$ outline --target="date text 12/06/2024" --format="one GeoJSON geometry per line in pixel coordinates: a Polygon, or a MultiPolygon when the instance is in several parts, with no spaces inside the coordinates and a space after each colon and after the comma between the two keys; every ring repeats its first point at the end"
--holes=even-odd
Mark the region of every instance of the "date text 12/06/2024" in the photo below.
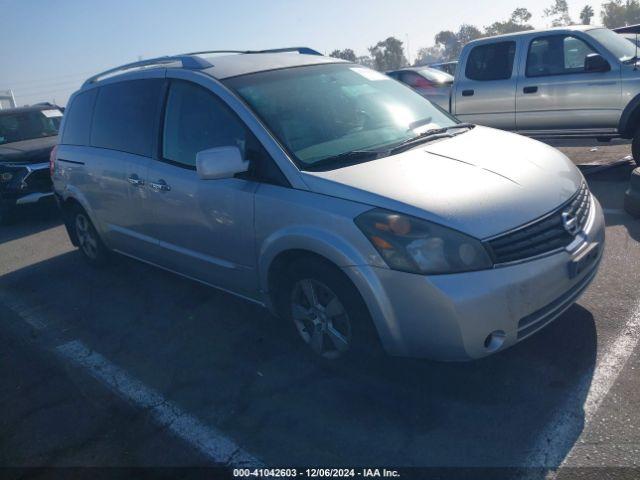
{"type": "Polygon", "coordinates": [[[295,478],[299,477],[314,478],[332,478],[349,477],[378,478],[399,478],[400,474],[397,470],[382,468],[342,469],[320,468],[313,468],[300,470],[287,468],[283,469],[273,468],[260,468],[256,469],[233,469],[233,478],[269,478],[295,478]]]}

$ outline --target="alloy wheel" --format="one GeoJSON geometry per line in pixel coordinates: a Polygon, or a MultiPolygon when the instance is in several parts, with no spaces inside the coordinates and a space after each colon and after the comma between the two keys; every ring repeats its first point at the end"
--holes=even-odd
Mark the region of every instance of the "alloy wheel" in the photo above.
{"type": "Polygon", "coordinates": [[[98,241],[96,232],[91,225],[89,220],[82,212],[76,215],[75,221],[76,233],[81,248],[87,257],[93,260],[97,259],[98,249],[98,241]]]}
{"type": "Polygon", "coordinates": [[[352,335],[351,323],[343,304],[335,293],[326,284],[314,279],[303,279],[295,283],[292,290],[291,307],[292,318],[300,335],[316,354],[328,359],[336,359],[348,351],[351,345],[352,335]]]}

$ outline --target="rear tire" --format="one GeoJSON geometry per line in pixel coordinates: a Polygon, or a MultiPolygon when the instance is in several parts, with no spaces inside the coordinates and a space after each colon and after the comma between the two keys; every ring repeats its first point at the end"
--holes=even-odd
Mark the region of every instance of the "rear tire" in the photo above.
{"type": "Polygon", "coordinates": [[[78,242],[79,249],[84,259],[91,265],[95,267],[100,267],[105,265],[108,261],[109,255],[109,251],[102,241],[94,226],[85,210],[78,206],[73,206],[70,212],[70,223],[78,242]]]}
{"type": "Polygon", "coordinates": [[[636,131],[632,140],[631,151],[632,149],[632,156],[637,166],[640,166],[640,129],[639,127],[636,131]]]}
{"type": "Polygon", "coordinates": [[[289,267],[281,283],[278,296],[280,300],[279,311],[294,327],[298,336],[315,356],[325,361],[333,361],[381,354],[382,349],[376,331],[367,308],[358,291],[348,278],[336,267],[323,260],[311,258],[298,260],[289,267]]]}

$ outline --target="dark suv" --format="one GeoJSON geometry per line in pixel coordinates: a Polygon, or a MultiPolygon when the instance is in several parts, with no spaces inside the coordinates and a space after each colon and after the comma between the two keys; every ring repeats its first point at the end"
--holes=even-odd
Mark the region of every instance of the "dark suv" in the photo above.
{"type": "Polygon", "coordinates": [[[41,104],[33,106],[4,110],[0,110],[0,224],[12,220],[17,206],[36,204],[53,199],[52,187],[49,171],[49,155],[56,143],[63,112],[59,107],[49,104],[41,104]]]}

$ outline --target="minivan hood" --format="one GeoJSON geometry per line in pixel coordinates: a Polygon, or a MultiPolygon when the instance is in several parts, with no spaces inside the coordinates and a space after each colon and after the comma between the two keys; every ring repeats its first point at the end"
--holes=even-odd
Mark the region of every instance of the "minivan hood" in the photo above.
{"type": "Polygon", "coordinates": [[[529,222],[551,211],[569,199],[578,189],[583,179],[582,174],[567,157],[557,150],[542,143],[519,135],[484,127],[477,126],[471,130],[453,137],[420,146],[400,154],[334,170],[321,172],[303,171],[303,179],[312,191],[412,215],[442,224],[482,239],[502,233],[529,222]]]}

